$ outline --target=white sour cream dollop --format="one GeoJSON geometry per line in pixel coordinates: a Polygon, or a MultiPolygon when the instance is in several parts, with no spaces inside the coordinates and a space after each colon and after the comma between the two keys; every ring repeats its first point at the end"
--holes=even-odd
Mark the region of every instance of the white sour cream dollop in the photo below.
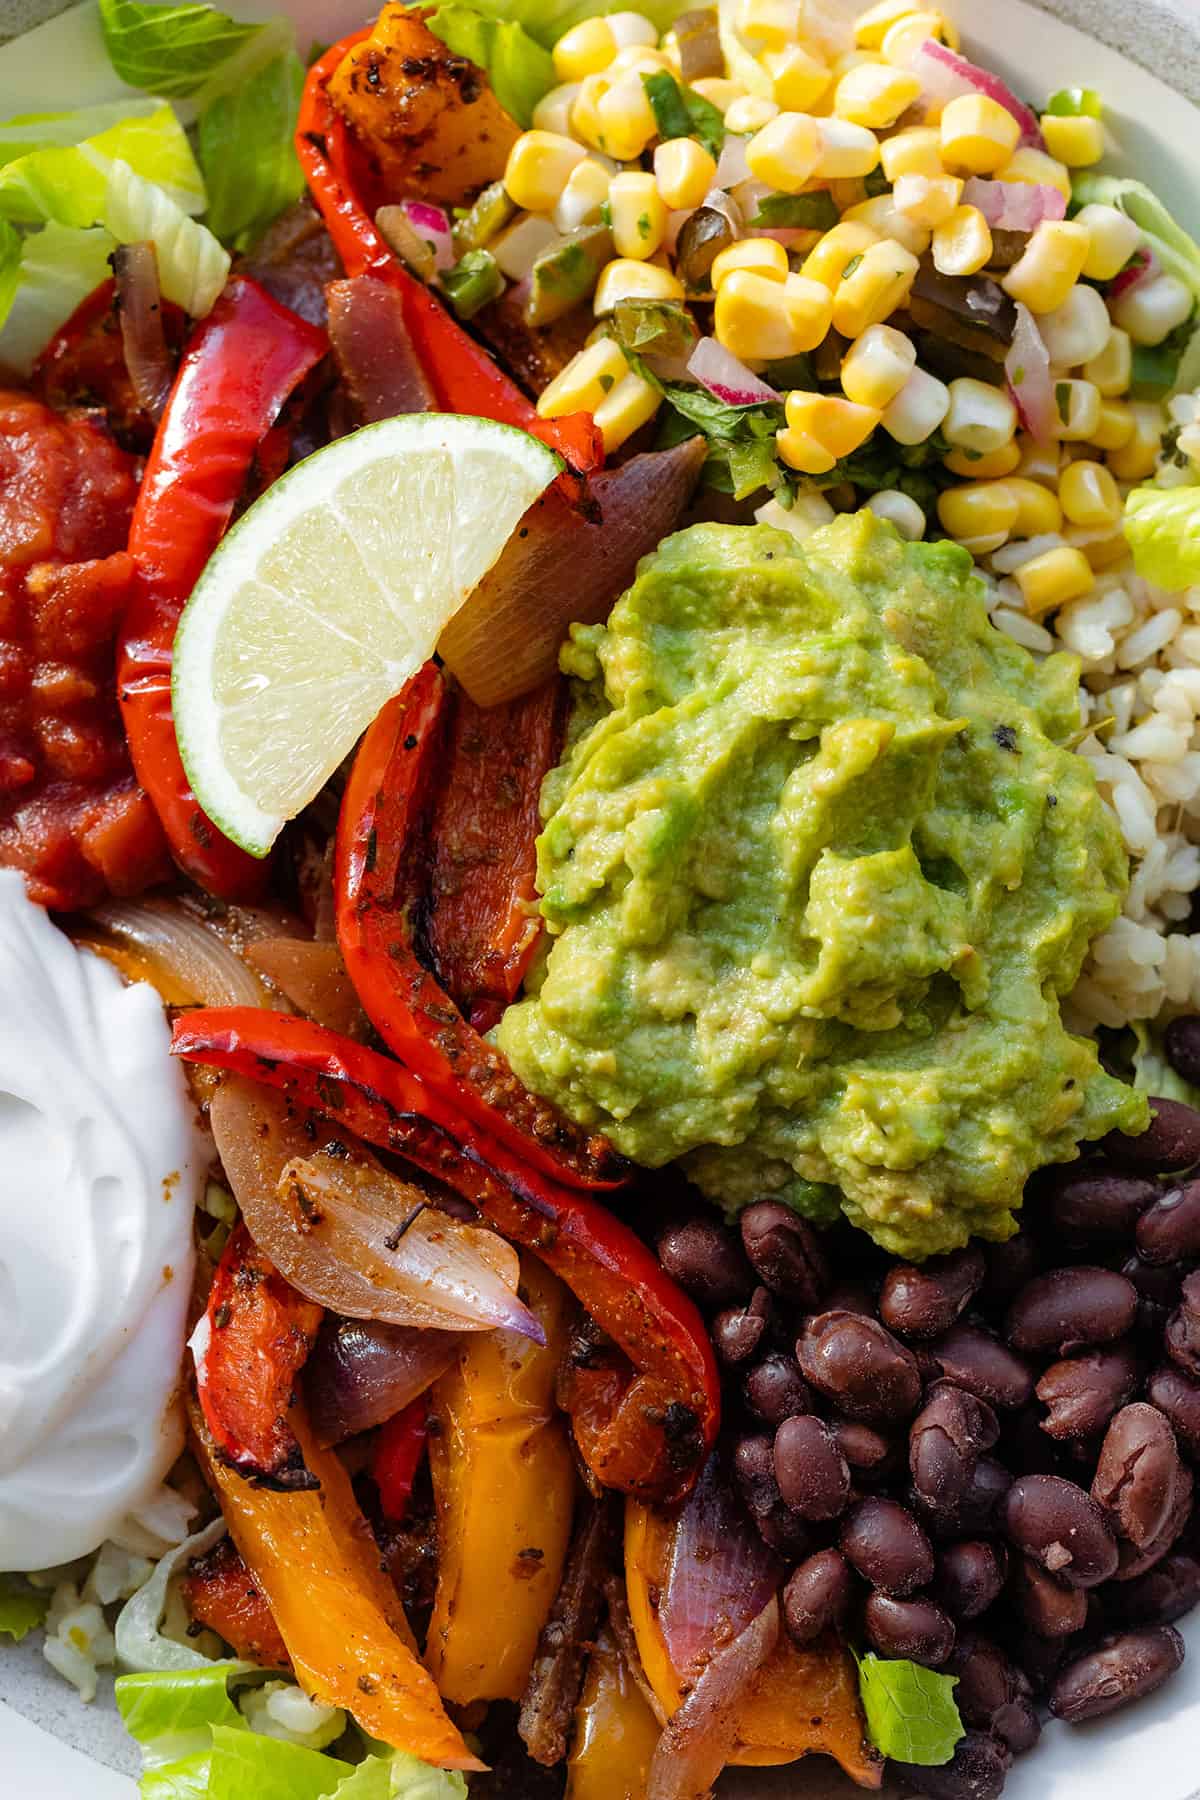
{"type": "Polygon", "coordinates": [[[88,1554],[155,1489],[181,1448],[180,1369],[192,1264],[192,1214],[205,1159],[182,1071],[168,1056],[169,1032],[158,996],[146,985],[127,987],[104,959],[79,951],[26,896],[20,876],[0,870],[0,1572],[44,1568],[88,1554]]]}

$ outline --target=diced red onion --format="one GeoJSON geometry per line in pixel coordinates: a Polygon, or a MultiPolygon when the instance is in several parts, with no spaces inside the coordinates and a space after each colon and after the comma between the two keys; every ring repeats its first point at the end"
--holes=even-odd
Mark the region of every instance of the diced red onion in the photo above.
{"type": "Polygon", "coordinates": [[[974,176],[965,183],[962,197],[963,203],[974,207],[981,212],[991,228],[1031,233],[1041,222],[1062,220],[1066,213],[1066,199],[1059,189],[1048,184],[1032,184],[983,179],[974,176]]]}
{"type": "Polygon", "coordinates": [[[659,1619],[672,1662],[681,1676],[689,1673],[719,1642],[737,1634],[758,1614],[779,1585],[783,1566],[747,1517],[715,1455],[708,1462],[676,1522],[659,1619]]]}
{"type": "Polygon", "coordinates": [[[735,1639],[714,1655],[662,1733],[650,1762],[645,1791],[647,1800],[704,1800],[728,1760],[736,1729],[739,1706],[753,1679],[775,1651],[780,1635],[780,1610],[774,1594],[748,1622],[735,1639]]]}
{"type": "Polygon", "coordinates": [[[457,1333],[398,1326],[383,1322],[327,1318],[302,1374],[316,1441],[326,1448],[388,1420],[426,1390],[448,1367],[464,1338],[457,1333]]]}
{"type": "Polygon", "coordinates": [[[912,71],[921,80],[923,89],[929,95],[944,102],[966,93],[977,92],[995,101],[1011,113],[1021,127],[1020,145],[1045,150],[1045,145],[1037,115],[995,74],[979,67],[938,41],[929,38],[919,48],[912,62],[912,71]]]}
{"type": "Polygon", "coordinates": [[[720,189],[729,190],[750,179],[751,173],[746,157],[747,139],[730,133],[725,139],[716,170],[716,184],[720,189]]]}
{"type": "Polygon", "coordinates": [[[1005,362],[1009,391],[1025,430],[1038,442],[1048,442],[1054,433],[1055,405],[1049,353],[1031,312],[1019,302],[1016,308],[1017,319],[1012,345],[1005,362]]]}
{"type": "Polygon", "coordinates": [[[440,207],[421,200],[406,200],[399,203],[413,229],[432,246],[437,271],[451,267],[456,259],[453,244],[450,221],[447,215],[440,207]]]}
{"type": "Polygon", "coordinates": [[[1136,250],[1129,265],[1119,273],[1108,285],[1107,296],[1110,300],[1115,300],[1156,273],[1158,268],[1157,262],[1149,247],[1143,245],[1136,250]]]}
{"type": "Polygon", "coordinates": [[[716,398],[731,406],[756,405],[780,400],[780,394],[757,376],[712,337],[704,337],[697,344],[687,364],[687,373],[716,398]]]}

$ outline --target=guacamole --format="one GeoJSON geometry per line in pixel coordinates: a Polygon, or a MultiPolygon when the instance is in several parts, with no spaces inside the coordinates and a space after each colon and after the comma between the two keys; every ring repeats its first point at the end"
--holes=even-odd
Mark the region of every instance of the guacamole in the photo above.
{"type": "Polygon", "coordinates": [[[669,539],[646,560],[605,626],[575,627],[561,660],[578,684],[567,753],[545,784],[537,873],[549,943],[523,1000],[505,1013],[497,1038],[522,1080],[649,1167],[680,1158],[689,1177],[728,1211],[769,1195],[825,1220],[841,1209],[889,1251],[914,1258],[1013,1232],[1025,1177],[1113,1127],[1144,1129],[1146,1100],[1101,1070],[1094,1045],[1063,1028],[1059,1000],[1075,983],[1090,940],[1116,918],[1128,874],[1119,836],[1085,762],[1066,747],[1080,726],[1075,659],[1056,654],[1041,664],[990,626],[969,554],[954,544],[910,545],[870,513],[842,517],[803,543],[769,527],[696,526],[669,539]]]}

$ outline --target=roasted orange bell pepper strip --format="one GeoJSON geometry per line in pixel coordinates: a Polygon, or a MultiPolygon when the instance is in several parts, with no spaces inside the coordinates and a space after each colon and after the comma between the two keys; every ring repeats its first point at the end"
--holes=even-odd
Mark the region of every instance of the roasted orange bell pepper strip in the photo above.
{"type": "Polygon", "coordinates": [[[599,1633],[590,1658],[575,1719],[574,1741],[568,1764],[566,1800],[644,1800],[647,1773],[661,1728],[626,1664],[607,1625],[599,1633]]]}
{"type": "Polygon", "coordinates": [[[455,1703],[520,1699],[528,1680],[539,1637],[557,1594],[568,1549],[575,1493],[575,1474],[566,1422],[554,1404],[556,1372],[567,1341],[572,1306],[568,1290],[530,1254],[522,1258],[522,1292],[546,1332],[544,1348],[506,1331],[475,1334],[431,1391],[430,1462],[438,1519],[438,1581],[425,1658],[440,1692],[455,1703]]]}
{"type": "Polygon", "coordinates": [[[461,1770],[483,1769],[447,1716],[435,1684],[419,1660],[398,1594],[383,1570],[372,1532],[355,1501],[347,1472],[335,1452],[318,1447],[299,1405],[290,1415],[308,1467],[320,1482],[319,1491],[280,1493],[252,1486],[219,1460],[194,1397],[188,1401],[194,1448],[206,1479],[218,1497],[236,1546],[267,1600],[302,1688],[322,1703],[345,1708],[368,1734],[435,1766],[461,1770]]]}

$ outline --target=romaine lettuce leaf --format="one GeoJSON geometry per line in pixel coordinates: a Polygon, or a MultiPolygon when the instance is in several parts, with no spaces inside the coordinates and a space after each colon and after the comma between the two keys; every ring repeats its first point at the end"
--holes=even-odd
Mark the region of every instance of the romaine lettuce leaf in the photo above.
{"type": "Polygon", "coordinates": [[[402,1751],[396,1750],[373,1755],[360,1764],[336,1789],[334,1800],[467,1800],[468,1791],[465,1779],[461,1774],[433,1767],[402,1751]]]}
{"type": "Polygon", "coordinates": [[[217,1724],[212,1731],[213,1744],[206,1800],[320,1800],[335,1792],[343,1778],[351,1773],[350,1765],[325,1754],[258,1735],[246,1729],[217,1724]]]}
{"type": "Polygon", "coordinates": [[[1132,550],[1137,573],[1167,591],[1177,592],[1200,583],[1200,488],[1192,486],[1167,489],[1145,486],[1132,490],[1125,501],[1124,532],[1132,550]]]}
{"type": "Polygon", "coordinates": [[[230,269],[231,257],[207,228],[185,214],[161,188],[139,176],[122,160],[113,160],[108,169],[103,216],[103,222],[119,243],[153,242],[156,248],[161,292],[196,319],[208,314],[225,284],[230,269]]]}
{"type": "MultiPolygon", "coordinates": [[[[486,19],[514,21],[546,49],[551,49],[564,33],[583,19],[627,9],[626,0],[471,0],[473,10],[486,19]]],[[[648,0],[636,10],[651,21],[661,33],[687,8],[690,0],[648,0]]]]}
{"type": "MultiPolygon", "coordinates": [[[[19,263],[15,270],[8,270],[8,281],[0,279],[0,292],[7,290],[12,296],[0,334],[0,363],[25,376],[48,341],[109,273],[108,258],[117,244],[107,229],[77,230],[51,223],[18,242],[19,263]]],[[[11,242],[0,234],[0,256],[11,257],[11,242]]],[[[5,232],[16,238],[13,228],[5,223],[5,232]]]]}
{"type": "Polygon", "coordinates": [[[206,1750],[144,1772],[140,1784],[141,1800],[208,1800],[211,1753],[206,1750]]]}
{"type": "Polygon", "coordinates": [[[43,1622],[50,1603],[50,1593],[36,1591],[13,1576],[3,1575],[0,1579],[0,1633],[19,1641],[43,1622]]]}
{"type": "Polygon", "coordinates": [[[36,225],[52,221],[79,229],[102,223],[108,170],[115,158],[125,162],[141,179],[154,183],[177,208],[190,215],[204,212],[207,198],[204,181],[183,128],[170,106],[163,104],[134,113],[92,136],[81,136],[75,144],[43,147],[8,161],[0,170],[0,215],[19,224],[36,225]]]}
{"type": "Polygon", "coordinates": [[[305,71],[293,50],[262,65],[235,89],[215,97],[204,109],[199,122],[198,145],[208,193],[207,225],[219,239],[242,249],[303,192],[303,177],[292,141],[305,71]]]}
{"type": "Polygon", "coordinates": [[[251,1672],[252,1665],[228,1659],[198,1668],[133,1673],[119,1676],[115,1685],[116,1701],[126,1730],[142,1746],[145,1762],[152,1767],[212,1749],[211,1729],[217,1725],[244,1730],[246,1725],[228,1693],[229,1678],[251,1672]]]}
{"type": "Polygon", "coordinates": [[[909,1661],[878,1658],[873,1652],[857,1660],[862,1702],[870,1739],[884,1755],[899,1762],[922,1766],[940,1766],[950,1761],[964,1730],[953,1693],[958,1678],[942,1675],[909,1661]]]}
{"type": "Polygon", "coordinates": [[[529,125],[536,102],[555,84],[556,77],[551,53],[515,19],[492,17],[485,8],[451,2],[439,5],[424,21],[430,30],[456,54],[466,57],[486,72],[493,90],[502,107],[523,126],[529,125]]]}
{"type": "Polygon", "coordinates": [[[116,73],[132,87],[167,98],[209,97],[237,86],[249,72],[292,46],[292,31],[287,20],[281,18],[257,25],[239,22],[209,5],[185,1],[181,4],[143,4],[141,0],[99,0],[101,25],[109,58],[116,73]]]}
{"type": "Polygon", "coordinates": [[[130,98],[60,112],[18,115],[0,122],[0,165],[42,149],[72,146],[137,116],[150,116],[158,110],[159,102],[151,98],[141,100],[130,98]]]}

